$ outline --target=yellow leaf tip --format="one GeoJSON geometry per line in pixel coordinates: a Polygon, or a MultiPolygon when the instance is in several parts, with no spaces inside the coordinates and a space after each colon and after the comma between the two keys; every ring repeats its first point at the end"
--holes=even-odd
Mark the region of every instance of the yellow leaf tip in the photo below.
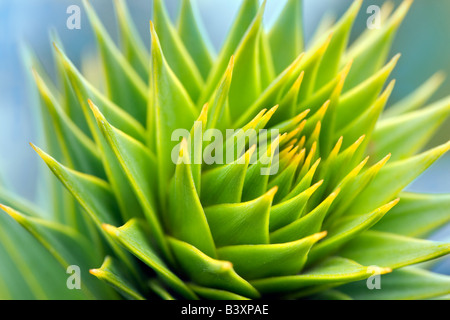
{"type": "Polygon", "coordinates": [[[319,181],[312,186],[314,187],[315,186],[319,187],[324,183],[324,179],[323,179],[319,181]]]}
{"type": "Polygon", "coordinates": [[[342,71],[340,77],[341,77],[341,81],[345,81],[350,71],[353,64],[353,58],[349,60],[349,61],[345,66],[342,71]]]}
{"type": "Polygon", "coordinates": [[[102,119],[104,119],[104,117],[97,106],[94,104],[92,100],[88,99],[88,104],[90,108],[93,113],[94,117],[99,120],[102,119]]]}
{"type": "Polygon", "coordinates": [[[99,276],[100,275],[102,271],[99,269],[91,269],[90,268],[89,273],[95,276],[99,276]]]}
{"type": "Polygon", "coordinates": [[[393,270],[391,268],[385,267],[384,268],[380,268],[381,274],[387,274],[392,272],[393,270]]]}
{"type": "Polygon", "coordinates": [[[248,151],[246,155],[248,158],[249,161],[250,159],[256,150],[257,146],[256,144],[255,144],[251,146],[248,151]]]}
{"type": "Polygon", "coordinates": [[[235,58],[236,60],[235,55],[231,55],[229,62],[229,68],[231,71],[234,67],[235,61],[235,58]]]}
{"type": "Polygon", "coordinates": [[[385,211],[386,212],[393,208],[395,206],[400,202],[400,198],[396,198],[396,199],[388,203],[382,207],[382,211],[385,211]]]}
{"type": "Polygon", "coordinates": [[[272,115],[272,114],[276,112],[276,111],[279,107],[279,104],[276,105],[270,109],[268,113],[272,115]]]}
{"type": "Polygon", "coordinates": [[[45,153],[44,152],[44,151],[32,143],[31,142],[29,143],[30,145],[39,156],[45,160],[49,158],[49,156],[45,153]]]}
{"type": "Polygon", "coordinates": [[[304,119],[310,112],[312,110],[308,109],[304,111],[298,115],[294,118],[294,122],[297,123],[304,119]]]}
{"type": "Polygon", "coordinates": [[[328,232],[326,231],[322,231],[322,232],[314,234],[313,237],[313,238],[316,242],[321,240],[327,236],[328,232]]]}
{"type": "Polygon", "coordinates": [[[273,198],[278,191],[278,186],[276,186],[274,187],[268,191],[266,195],[269,197],[272,197],[273,198]]]}
{"type": "Polygon", "coordinates": [[[300,88],[304,78],[304,72],[303,70],[297,78],[293,86],[296,91],[298,91],[300,88]]]}
{"type": "Polygon", "coordinates": [[[397,53],[392,59],[391,61],[394,63],[395,63],[399,60],[402,55],[401,53],[397,53]]]}
{"type": "Polygon", "coordinates": [[[60,49],[56,43],[56,42],[53,41],[52,44],[55,50],[59,53],[61,52],[60,49]]]}
{"type": "Polygon", "coordinates": [[[40,149],[35,145],[31,142],[29,142],[29,145],[37,152],[39,152],[40,149]]]}
{"type": "Polygon", "coordinates": [[[9,210],[10,208],[2,204],[0,204],[0,209],[1,209],[6,212],[8,212],[8,208],[9,210]]]}
{"type": "Polygon", "coordinates": [[[379,161],[376,165],[380,167],[384,166],[390,159],[392,156],[392,155],[390,152],[389,154],[385,156],[382,160],[379,161]]]}
{"type": "Polygon", "coordinates": [[[329,200],[334,200],[339,194],[341,192],[341,188],[336,188],[338,189],[334,189],[336,190],[332,192],[329,197],[331,199],[329,200]]]}
{"type": "Polygon", "coordinates": [[[233,269],[233,264],[231,262],[227,261],[223,261],[220,269],[221,272],[228,272],[233,269]]]}
{"type": "Polygon", "coordinates": [[[435,82],[439,83],[439,84],[443,82],[447,76],[446,72],[442,70],[441,70],[437,72],[432,76],[432,78],[435,82]]]}
{"type": "Polygon", "coordinates": [[[319,181],[307,189],[307,191],[306,191],[308,196],[310,196],[316,192],[322,185],[324,181],[323,179],[319,181]]]}
{"type": "Polygon", "coordinates": [[[114,236],[116,234],[117,230],[117,228],[109,224],[102,224],[102,229],[112,236],[114,236]]]}
{"type": "MultiPolygon", "coordinates": [[[[181,143],[180,142],[179,158],[182,159],[186,156],[187,157],[189,157],[189,151],[188,142],[186,138],[187,137],[183,137],[181,143]]],[[[183,161],[182,161],[181,163],[188,163],[183,161]]]]}
{"type": "Polygon", "coordinates": [[[24,219],[23,215],[16,211],[10,207],[2,204],[0,204],[0,209],[7,213],[8,215],[16,221],[19,222],[23,220],[25,220],[24,219]]]}
{"type": "Polygon", "coordinates": [[[431,150],[431,152],[438,154],[441,156],[447,153],[450,149],[450,140],[445,143],[439,146],[434,149],[431,150]]]}
{"type": "Polygon", "coordinates": [[[209,103],[208,102],[204,104],[199,117],[198,120],[198,121],[205,122],[207,120],[209,107],[209,103]]]}

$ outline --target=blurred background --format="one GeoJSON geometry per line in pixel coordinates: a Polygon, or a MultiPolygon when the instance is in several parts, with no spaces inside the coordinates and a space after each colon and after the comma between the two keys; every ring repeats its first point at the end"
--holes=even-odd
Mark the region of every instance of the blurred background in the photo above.
{"type": "MultiPolygon", "coordinates": [[[[29,94],[31,90],[28,84],[28,71],[23,67],[20,50],[23,43],[30,45],[35,51],[51,75],[54,71],[52,61],[52,49],[49,38],[49,29],[54,28],[60,36],[67,52],[74,63],[80,66],[82,57],[94,54],[96,50],[93,36],[80,0],[0,0],[0,180],[4,180],[15,192],[29,199],[33,200],[39,187],[36,174],[38,163],[38,158],[29,146],[28,142],[37,142],[38,136],[32,110],[38,106],[29,94]],[[81,30],[69,30],[66,26],[66,21],[69,15],[66,11],[70,5],[78,5],[81,9],[81,30]]],[[[392,76],[397,82],[390,101],[392,103],[407,95],[438,71],[443,70],[449,77],[431,100],[436,100],[450,94],[450,0],[416,0],[400,29],[394,42],[391,54],[402,53],[401,58],[392,76]]],[[[220,48],[233,18],[239,7],[242,0],[196,0],[207,33],[214,48],[220,48]]],[[[304,0],[305,37],[306,43],[313,34],[324,14],[331,14],[338,18],[351,4],[352,0],[304,0]]],[[[450,193],[450,153],[435,164],[407,189],[414,191],[436,193],[450,193]]],[[[146,43],[150,42],[148,22],[152,15],[152,0],[128,0],[127,2],[138,29],[146,43]]],[[[91,0],[103,22],[114,38],[116,27],[112,0],[91,0]]],[[[366,27],[366,21],[369,16],[365,11],[369,5],[380,5],[385,1],[377,0],[365,0],[352,34],[354,40],[366,27]]],[[[268,0],[265,20],[267,27],[271,24],[287,0],[268,0]]],[[[450,139],[450,122],[446,122],[429,146],[434,146],[450,139]]],[[[450,226],[432,236],[438,240],[450,240],[450,226]]],[[[166,0],[171,16],[176,17],[179,0],[166,0]]],[[[437,271],[450,274],[450,258],[437,265],[437,271]]],[[[396,6],[402,1],[396,0],[394,2],[396,6]]]]}

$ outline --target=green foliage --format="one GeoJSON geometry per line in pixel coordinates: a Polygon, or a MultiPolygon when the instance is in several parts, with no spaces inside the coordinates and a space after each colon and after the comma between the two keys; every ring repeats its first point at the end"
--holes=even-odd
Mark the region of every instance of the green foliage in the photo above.
{"type": "MultiPolygon", "coordinates": [[[[115,0],[121,43],[116,45],[87,0],[84,4],[97,39],[105,82],[105,93],[90,83],[69,60],[60,43],[54,43],[59,86],[51,81],[29,50],[26,62],[32,66],[38,93],[45,151],[32,145],[60,183],[39,181],[40,187],[48,189],[49,214],[0,187],[0,206],[8,215],[0,215],[0,299],[194,299],[322,298],[329,299],[427,299],[450,295],[449,278],[417,267],[395,270],[450,254],[450,245],[421,239],[449,221],[449,195],[427,195],[406,193],[403,189],[450,149],[450,142],[422,153],[425,145],[450,113],[449,97],[422,108],[442,79],[438,73],[414,93],[384,112],[395,83],[387,81],[400,56],[387,61],[390,44],[412,1],[407,0],[392,14],[383,6],[386,22],[379,31],[366,32],[350,46],[349,35],[362,2],[357,0],[334,26],[321,30],[307,50],[303,40],[301,1],[290,0],[270,30],[263,27],[265,1],[260,7],[257,0],[245,0],[218,55],[212,52],[191,0],[183,0],[176,25],[170,19],[162,0],[154,0],[154,19],[150,24],[151,48],[148,52],[137,32],[123,0],[115,0]],[[192,162],[211,150],[211,141],[234,149],[238,159],[222,165],[192,162]],[[280,130],[262,152],[253,144],[265,138],[260,132],[254,141],[237,142],[247,129],[264,129],[280,130]],[[65,286],[67,266],[78,265],[82,271],[82,290],[68,290],[65,286]],[[364,280],[371,277],[374,264],[381,268],[384,290],[368,291],[364,280]],[[206,129],[220,129],[223,141],[201,137],[200,146],[193,143],[198,132],[205,133],[206,129]],[[182,128],[189,134],[173,142],[171,133],[182,128]],[[242,129],[227,137],[224,129],[242,129]],[[261,175],[261,169],[268,169],[273,175],[261,175]]],[[[215,148],[216,156],[223,159],[222,150],[215,148]]]]}

